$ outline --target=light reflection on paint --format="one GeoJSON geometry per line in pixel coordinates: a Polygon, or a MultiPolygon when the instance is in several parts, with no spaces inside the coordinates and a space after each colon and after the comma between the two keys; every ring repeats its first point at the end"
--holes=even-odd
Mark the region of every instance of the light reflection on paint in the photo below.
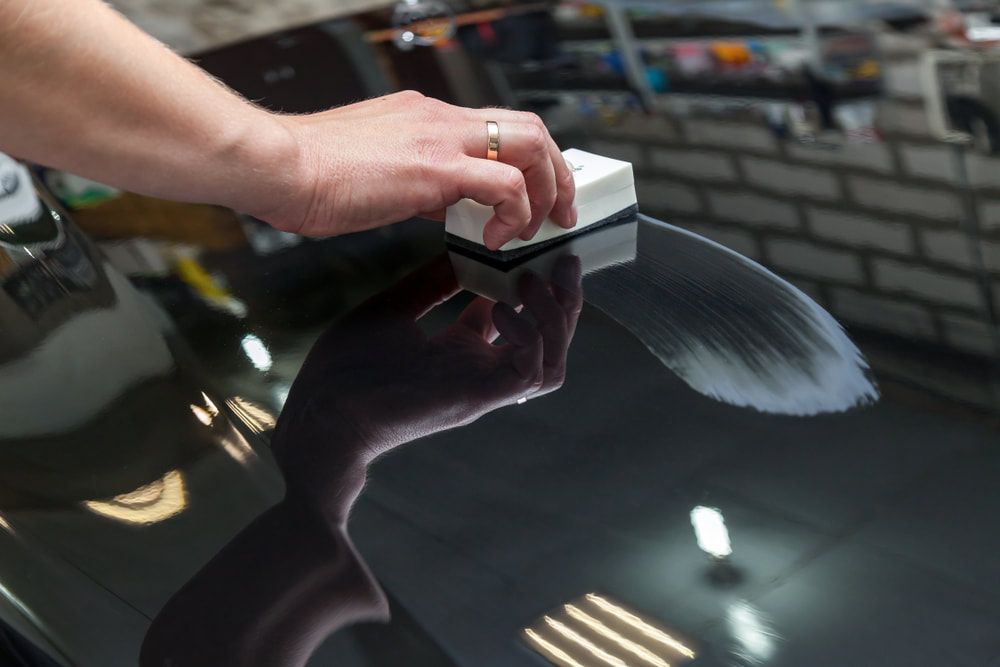
{"type": "Polygon", "coordinates": [[[722,402],[777,414],[808,415],[841,411],[875,402],[880,397],[866,360],[835,319],[800,290],[757,263],[703,237],[658,221],[640,220],[637,259],[583,277],[585,299],[628,329],[667,367],[695,391],[722,402]]]}
{"type": "Polygon", "coordinates": [[[602,597],[592,593],[585,596],[588,601],[608,613],[631,626],[646,636],[671,648],[689,658],[695,658],[694,651],[668,634],[647,623],[635,615],[602,597]]]}
{"type": "Polygon", "coordinates": [[[567,653],[531,629],[525,629],[524,632],[530,643],[532,643],[540,653],[560,663],[566,667],[587,667],[574,659],[567,653]]]}
{"type": "Polygon", "coordinates": [[[218,443],[228,455],[238,463],[245,464],[257,455],[246,440],[236,429],[230,426],[227,434],[219,436],[218,443]]]}
{"type": "Polygon", "coordinates": [[[202,407],[191,403],[190,408],[195,417],[205,426],[208,427],[212,426],[213,419],[212,415],[202,407]]]}
{"type": "Polygon", "coordinates": [[[563,623],[545,615],[544,621],[555,631],[567,639],[582,647],[600,660],[613,667],[628,667],[627,663],[603,650],[595,644],[567,626],[563,623]]]}
{"type": "Polygon", "coordinates": [[[241,341],[241,346],[245,354],[255,368],[262,372],[267,372],[272,368],[273,362],[272,356],[263,341],[256,335],[249,333],[244,336],[241,341]]]}
{"type": "Polygon", "coordinates": [[[219,412],[218,408],[212,400],[208,396],[205,392],[201,392],[205,405],[207,411],[213,418],[218,416],[219,412]]]}
{"type": "Polygon", "coordinates": [[[701,506],[691,509],[690,516],[691,523],[694,529],[698,545],[702,551],[716,559],[724,559],[732,554],[731,540],[722,513],[717,508],[701,506]]]}
{"type": "Polygon", "coordinates": [[[166,473],[162,478],[128,493],[119,495],[107,500],[91,500],[83,502],[83,506],[96,514],[125,523],[145,525],[156,523],[177,515],[185,509],[188,503],[186,490],[182,474],[177,469],[166,473]]]}
{"type": "Polygon", "coordinates": [[[759,664],[768,660],[774,655],[776,642],[778,636],[757,610],[745,601],[738,601],[729,606],[726,618],[730,633],[734,641],[734,654],[746,663],[759,664]]]}
{"type": "Polygon", "coordinates": [[[564,606],[569,616],[583,623],[593,630],[654,667],[670,667],[669,663],[665,661],[644,647],[628,639],[570,603],[564,606]]]}
{"type": "Polygon", "coordinates": [[[249,400],[239,396],[235,396],[226,400],[226,405],[232,410],[233,414],[251,430],[255,433],[260,433],[273,428],[276,424],[276,419],[273,414],[249,400]]]}

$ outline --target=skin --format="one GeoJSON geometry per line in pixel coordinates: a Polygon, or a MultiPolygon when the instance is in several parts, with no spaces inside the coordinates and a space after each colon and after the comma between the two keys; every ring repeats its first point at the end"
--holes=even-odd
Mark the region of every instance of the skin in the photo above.
{"type": "Polygon", "coordinates": [[[275,114],[254,106],[146,34],[99,0],[3,0],[0,4],[0,151],[75,173],[130,191],[164,198],[226,206],[253,215],[283,230],[314,236],[330,236],[384,225],[418,215],[431,215],[467,196],[495,210],[483,233],[486,246],[494,250],[515,237],[531,238],[546,218],[567,229],[575,224],[573,177],[538,116],[504,109],[463,109],[407,91],[301,117],[275,114]],[[501,145],[499,162],[486,160],[486,120],[500,123],[501,145]]]}

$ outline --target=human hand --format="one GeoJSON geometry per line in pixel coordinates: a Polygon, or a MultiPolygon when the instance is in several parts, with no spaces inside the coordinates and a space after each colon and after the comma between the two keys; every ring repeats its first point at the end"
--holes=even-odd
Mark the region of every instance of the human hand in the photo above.
{"type": "Polygon", "coordinates": [[[448,260],[443,256],[376,296],[325,332],[314,346],[293,385],[272,438],[272,448],[286,478],[289,494],[312,497],[332,519],[344,516],[364,482],[364,471],[371,459],[395,447],[428,434],[466,424],[499,407],[556,390],[562,385],[566,370],[566,358],[582,305],[580,260],[567,256],[557,265],[551,283],[531,274],[520,287],[525,307],[537,324],[507,305],[476,297],[447,329],[431,337],[424,333],[416,320],[460,291],[448,260]],[[506,344],[493,344],[499,333],[506,344]]]}
{"type": "MultiPolygon", "coordinates": [[[[300,116],[272,116],[290,133],[298,147],[297,163],[291,166],[293,178],[283,177],[289,192],[276,203],[272,187],[253,188],[240,208],[284,230],[311,236],[328,236],[376,227],[417,216],[431,217],[464,197],[494,207],[495,214],[484,227],[484,244],[493,251],[516,237],[531,239],[546,218],[568,229],[576,224],[574,177],[541,120],[534,114],[496,108],[472,109],[454,106],[409,90],[318,113],[300,116]],[[486,160],[487,138],[486,121],[497,121],[500,132],[499,161],[486,160]]],[[[277,167],[288,171],[289,164],[277,167]]]]}

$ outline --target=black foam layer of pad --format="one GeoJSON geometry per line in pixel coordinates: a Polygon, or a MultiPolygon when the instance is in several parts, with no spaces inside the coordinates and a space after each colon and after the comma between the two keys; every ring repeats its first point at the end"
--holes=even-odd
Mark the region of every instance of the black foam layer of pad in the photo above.
{"type": "Polygon", "coordinates": [[[638,213],[638,206],[634,204],[614,214],[580,229],[571,231],[557,237],[526,246],[504,251],[490,251],[485,246],[451,234],[446,234],[446,242],[452,249],[490,264],[501,266],[523,261],[575,237],[615,223],[634,220],[638,213]]]}

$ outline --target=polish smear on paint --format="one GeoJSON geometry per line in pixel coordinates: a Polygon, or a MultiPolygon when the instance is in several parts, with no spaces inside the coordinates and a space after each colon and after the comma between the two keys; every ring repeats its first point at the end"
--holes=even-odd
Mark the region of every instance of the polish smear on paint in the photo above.
{"type": "Polygon", "coordinates": [[[710,240],[665,223],[645,218],[639,219],[637,259],[585,276],[584,291],[585,299],[627,328],[658,358],[694,390],[719,401],[770,413],[804,415],[841,411],[876,401],[879,395],[866,360],[833,317],[800,290],[758,264],[710,240]]]}

